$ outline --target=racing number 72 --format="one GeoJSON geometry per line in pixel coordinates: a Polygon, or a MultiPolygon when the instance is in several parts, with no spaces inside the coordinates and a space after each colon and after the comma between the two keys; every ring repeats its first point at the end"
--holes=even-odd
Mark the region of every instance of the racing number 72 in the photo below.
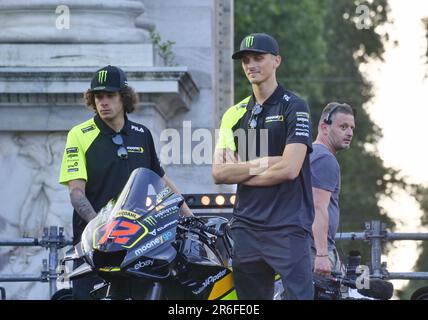
{"type": "Polygon", "coordinates": [[[127,236],[131,236],[137,233],[141,228],[141,226],[127,221],[118,221],[116,220],[102,227],[100,231],[104,231],[104,233],[100,240],[98,241],[98,245],[102,245],[109,239],[114,239],[113,243],[125,244],[131,239],[127,236]]]}

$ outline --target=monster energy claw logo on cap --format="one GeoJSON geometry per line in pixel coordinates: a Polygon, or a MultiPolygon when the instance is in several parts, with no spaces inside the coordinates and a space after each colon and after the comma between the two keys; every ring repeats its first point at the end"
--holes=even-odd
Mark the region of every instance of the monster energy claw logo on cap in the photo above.
{"type": "Polygon", "coordinates": [[[254,36],[250,35],[249,37],[248,35],[245,39],[245,43],[246,47],[251,47],[253,44],[254,40],[254,36]]]}
{"type": "Polygon", "coordinates": [[[94,74],[91,82],[90,91],[93,92],[105,91],[108,92],[118,92],[128,86],[127,79],[126,75],[123,70],[118,67],[109,65],[104,67],[97,70],[94,74]]]}
{"type": "Polygon", "coordinates": [[[245,53],[249,53],[252,52],[258,54],[267,54],[269,53],[273,55],[279,55],[279,47],[277,41],[271,36],[267,34],[263,33],[252,33],[242,39],[240,46],[240,49],[233,54],[232,57],[234,59],[241,59],[245,53]]]}
{"type": "Polygon", "coordinates": [[[108,71],[106,70],[102,70],[98,72],[98,82],[101,84],[105,83],[107,79],[107,73],[108,71]]]}

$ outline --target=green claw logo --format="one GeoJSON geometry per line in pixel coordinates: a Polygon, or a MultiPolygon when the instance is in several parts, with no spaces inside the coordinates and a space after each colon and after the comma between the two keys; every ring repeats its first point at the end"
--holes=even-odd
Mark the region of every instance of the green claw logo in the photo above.
{"type": "Polygon", "coordinates": [[[150,225],[153,226],[155,225],[157,221],[156,220],[156,219],[151,216],[148,217],[143,220],[150,225]]]}
{"type": "Polygon", "coordinates": [[[254,37],[255,36],[247,36],[245,39],[245,43],[246,47],[251,47],[253,45],[254,37]]]}
{"type": "Polygon", "coordinates": [[[101,70],[100,72],[99,70],[98,77],[98,82],[101,84],[105,83],[107,78],[107,70],[101,70]]]}

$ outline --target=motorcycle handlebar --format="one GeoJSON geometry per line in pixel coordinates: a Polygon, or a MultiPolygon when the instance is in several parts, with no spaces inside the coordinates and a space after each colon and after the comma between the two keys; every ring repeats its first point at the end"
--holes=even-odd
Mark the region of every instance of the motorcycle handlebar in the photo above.
{"type": "Polygon", "coordinates": [[[206,232],[216,236],[220,237],[224,236],[224,232],[216,229],[217,228],[207,226],[196,217],[187,217],[181,219],[181,223],[184,225],[188,225],[190,227],[198,229],[198,230],[206,232]]]}

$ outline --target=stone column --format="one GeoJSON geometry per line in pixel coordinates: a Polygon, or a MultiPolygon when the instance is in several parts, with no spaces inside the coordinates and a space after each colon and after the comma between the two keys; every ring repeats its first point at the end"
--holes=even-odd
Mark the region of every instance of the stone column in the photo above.
{"type": "MultiPolygon", "coordinates": [[[[233,18],[233,0],[142,0],[145,5],[149,17],[156,21],[156,30],[160,35],[163,41],[173,41],[174,63],[188,66],[189,70],[199,89],[199,96],[192,101],[192,108],[183,112],[179,111],[173,116],[166,119],[168,128],[175,129],[180,133],[181,153],[180,163],[171,163],[166,169],[168,174],[182,191],[186,193],[225,192],[234,188],[214,185],[211,175],[211,158],[214,142],[212,138],[214,131],[218,126],[222,111],[232,104],[232,76],[233,70],[231,66],[233,18]],[[209,146],[201,151],[201,146],[209,146]]],[[[165,156],[167,162],[170,158],[165,156]]]]}

